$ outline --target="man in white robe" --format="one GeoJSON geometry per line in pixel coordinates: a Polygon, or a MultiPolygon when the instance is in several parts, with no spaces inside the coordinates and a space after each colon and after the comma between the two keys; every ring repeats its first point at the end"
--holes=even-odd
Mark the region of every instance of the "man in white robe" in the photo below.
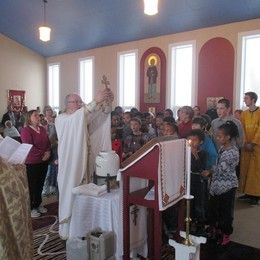
{"type": "Polygon", "coordinates": [[[81,99],[78,95],[74,94],[67,95],[65,101],[66,111],[58,116],[55,123],[58,139],[58,147],[59,167],[57,181],[58,179],[59,197],[59,234],[62,239],[67,239],[69,236],[69,232],[70,220],[72,212],[73,198],[72,189],[84,183],[91,182],[95,166],[95,156],[102,150],[111,150],[111,136],[110,132],[111,128],[110,114],[111,110],[111,103],[113,100],[113,94],[107,87],[105,90],[98,92],[97,96],[94,101],[86,105],[83,104],[81,99]]]}

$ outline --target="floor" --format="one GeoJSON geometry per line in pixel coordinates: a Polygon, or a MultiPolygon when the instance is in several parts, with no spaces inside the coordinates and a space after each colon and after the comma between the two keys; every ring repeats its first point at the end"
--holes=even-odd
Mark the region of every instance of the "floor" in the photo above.
{"type": "Polygon", "coordinates": [[[247,203],[247,202],[236,199],[235,203],[234,222],[233,221],[234,230],[232,236],[231,235],[231,240],[235,242],[253,247],[258,248],[260,249],[260,205],[252,206],[247,203]]]}
{"type": "MultiPolygon", "coordinates": [[[[232,235],[231,240],[236,243],[231,243],[228,249],[222,252],[217,249],[215,245],[208,244],[205,246],[203,245],[201,249],[201,260],[230,260],[228,259],[237,260],[256,260],[260,259],[260,226],[259,222],[260,216],[260,205],[254,206],[249,205],[247,202],[236,199],[235,203],[234,222],[234,232],[232,235]],[[259,249],[252,249],[257,248],[259,249]]],[[[57,202],[58,198],[54,195],[48,197],[44,197],[43,202],[49,209],[49,213],[51,214],[57,215],[57,203],[52,202],[57,202]]],[[[33,225],[36,229],[44,227],[49,222],[53,223],[53,219],[49,218],[46,215],[47,218],[41,220],[37,220],[33,221],[33,225]]],[[[166,245],[166,246],[163,250],[164,255],[163,260],[174,260],[174,252],[172,248],[166,245]]],[[[44,256],[38,256],[33,259],[47,259],[46,255],[44,256]]],[[[56,257],[50,255],[48,259],[56,259],[56,257]]],[[[59,257],[64,257],[64,254],[56,256],[59,257]]]]}

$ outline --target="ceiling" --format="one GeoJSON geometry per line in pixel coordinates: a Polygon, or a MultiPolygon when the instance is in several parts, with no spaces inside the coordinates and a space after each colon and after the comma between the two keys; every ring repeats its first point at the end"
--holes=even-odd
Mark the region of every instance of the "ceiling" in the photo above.
{"type": "Polygon", "coordinates": [[[38,39],[38,28],[43,22],[43,5],[42,0],[0,0],[0,33],[14,40],[46,57],[120,43],[163,35],[186,31],[228,23],[252,19],[256,18],[260,18],[260,0],[159,0],[159,13],[154,16],[148,16],[143,14],[143,0],[49,0],[46,9],[46,21],[52,30],[50,42],[43,42],[38,39]]]}

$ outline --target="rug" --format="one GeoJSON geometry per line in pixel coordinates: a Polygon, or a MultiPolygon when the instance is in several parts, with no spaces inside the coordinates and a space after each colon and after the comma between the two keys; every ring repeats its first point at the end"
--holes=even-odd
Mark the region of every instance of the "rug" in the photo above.
{"type": "MultiPolygon", "coordinates": [[[[46,205],[48,213],[44,214],[40,217],[32,220],[33,227],[34,249],[34,260],[40,259],[45,260],[52,259],[57,260],[66,259],[65,246],[65,241],[60,239],[58,232],[58,203],[57,202],[46,205]]],[[[237,243],[231,242],[229,246],[225,248],[219,248],[214,244],[209,243],[201,246],[201,255],[200,260],[260,260],[260,249],[258,249],[237,243]]],[[[174,249],[170,246],[166,244],[162,248],[162,260],[174,260],[174,249]]],[[[140,259],[146,259],[141,257],[140,257],[140,259]]]]}
{"type": "Polygon", "coordinates": [[[47,205],[44,205],[44,207],[46,207],[48,211],[47,213],[41,215],[41,217],[37,218],[32,218],[32,226],[33,230],[37,230],[37,229],[51,225],[54,223],[53,217],[51,216],[58,216],[58,202],[54,202],[47,205]]]}
{"type": "Polygon", "coordinates": [[[32,259],[42,259],[46,260],[51,259],[61,260],[62,259],[66,259],[65,242],[61,239],[60,238],[58,232],[58,220],[57,216],[53,215],[49,215],[47,216],[43,216],[37,219],[39,221],[42,219],[44,222],[44,218],[48,218],[49,222],[51,218],[52,220],[52,224],[45,227],[34,230],[33,234],[34,246],[34,258],[32,259]]]}

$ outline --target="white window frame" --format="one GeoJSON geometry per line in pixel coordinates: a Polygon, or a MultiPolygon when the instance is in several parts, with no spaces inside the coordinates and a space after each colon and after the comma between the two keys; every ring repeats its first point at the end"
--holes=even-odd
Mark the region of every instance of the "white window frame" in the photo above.
{"type": "Polygon", "coordinates": [[[245,64],[243,61],[245,62],[244,55],[243,45],[244,37],[248,36],[252,36],[252,38],[255,36],[259,35],[260,37],[260,30],[253,30],[255,31],[250,31],[238,33],[238,37],[237,54],[237,69],[236,82],[235,86],[236,86],[234,93],[235,93],[235,100],[234,105],[235,105],[234,109],[241,108],[245,108],[244,102],[243,101],[245,90],[244,78],[244,74],[242,75],[244,71],[245,64]]]}
{"type": "Polygon", "coordinates": [[[174,97],[176,92],[176,89],[173,82],[174,78],[174,75],[172,74],[173,68],[172,69],[173,63],[173,48],[179,47],[180,46],[191,45],[192,47],[192,71],[191,100],[191,104],[186,104],[192,106],[196,105],[197,99],[197,87],[195,83],[196,83],[196,61],[197,63],[196,54],[196,43],[195,39],[190,41],[178,42],[170,44],[169,45],[169,58],[170,56],[168,63],[168,81],[167,98],[166,102],[168,107],[174,110],[175,114],[176,114],[179,108],[174,101],[174,97]]]}
{"type": "Polygon", "coordinates": [[[95,93],[94,92],[94,83],[95,67],[95,61],[94,56],[90,56],[88,57],[80,58],[78,64],[78,85],[79,87],[78,92],[81,97],[83,101],[84,102],[88,103],[92,101],[94,97],[95,93]],[[87,60],[92,60],[92,84],[91,88],[92,92],[92,97],[87,101],[83,99],[85,99],[83,91],[81,84],[81,69],[80,65],[82,61],[86,61],[87,60]]]}
{"type": "Polygon", "coordinates": [[[57,112],[59,112],[60,108],[60,70],[61,68],[60,63],[50,63],[48,64],[47,65],[47,81],[48,91],[47,89],[48,97],[48,104],[57,112]],[[50,81],[49,68],[53,66],[58,66],[59,68],[59,76],[58,74],[59,79],[58,92],[58,96],[55,98],[58,98],[58,106],[54,106],[53,101],[54,100],[53,93],[50,92],[54,92],[50,90],[50,81]]]}
{"type": "Polygon", "coordinates": [[[120,52],[117,53],[117,58],[118,76],[117,83],[118,81],[117,94],[117,103],[126,111],[130,110],[133,107],[139,109],[139,90],[138,92],[139,86],[138,84],[139,80],[139,74],[138,55],[138,50],[136,49],[132,50],[131,50],[120,52]],[[135,70],[136,68],[135,75],[135,103],[134,105],[130,107],[128,106],[124,106],[123,100],[124,94],[124,89],[122,89],[120,73],[121,73],[120,66],[120,59],[121,55],[126,55],[131,53],[134,53],[136,58],[135,65],[135,70]]]}

